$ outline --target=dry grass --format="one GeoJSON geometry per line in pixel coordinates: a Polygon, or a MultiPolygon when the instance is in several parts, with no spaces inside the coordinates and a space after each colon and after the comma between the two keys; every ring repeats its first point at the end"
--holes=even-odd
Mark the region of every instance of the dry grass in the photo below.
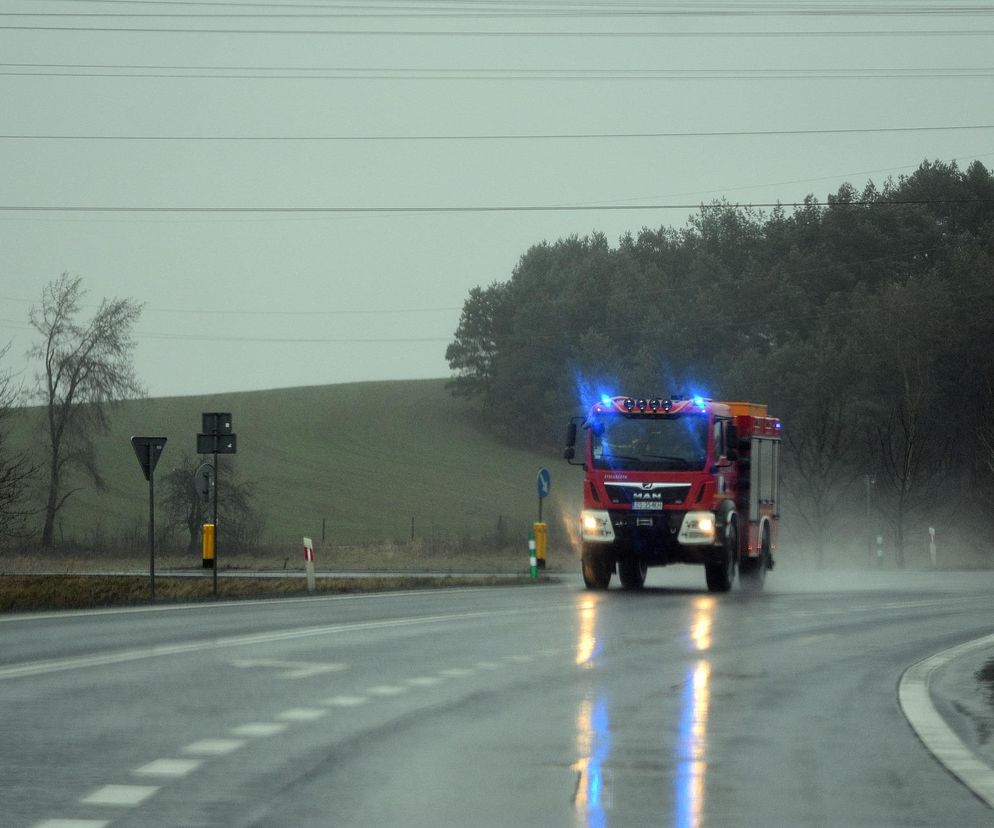
{"type": "MultiPolygon", "coordinates": [[[[327,546],[316,551],[317,592],[342,593],[466,586],[516,585],[537,582],[530,579],[527,549],[481,550],[464,551],[418,543],[342,547],[327,546]],[[333,577],[334,573],[362,573],[349,577],[333,577]]],[[[72,609],[148,604],[150,600],[149,557],[49,551],[36,554],[0,554],[0,612],[72,609]]],[[[269,550],[250,555],[221,555],[218,582],[218,600],[307,595],[302,552],[289,556],[282,550],[269,550]],[[269,577],[252,578],[252,573],[266,573],[269,577]]],[[[158,603],[214,600],[211,570],[200,570],[200,559],[172,554],[156,554],[156,599],[158,603]],[[176,573],[202,572],[202,577],[179,577],[176,573]]],[[[578,565],[571,550],[550,551],[547,566],[538,582],[549,581],[544,573],[573,572],[578,565]]]]}
{"type": "MultiPolygon", "coordinates": [[[[47,575],[0,575],[0,612],[14,612],[140,605],[150,603],[150,578],[145,576],[47,575]]],[[[218,596],[214,598],[212,578],[206,572],[203,578],[156,576],[156,603],[307,596],[306,581],[301,578],[242,578],[224,577],[223,571],[218,577],[218,596]]],[[[514,585],[548,582],[547,576],[535,581],[525,576],[384,576],[357,578],[318,578],[315,590],[320,593],[347,593],[448,587],[514,585]]]]}
{"type": "MultiPolygon", "coordinates": [[[[513,574],[526,574],[528,570],[528,548],[495,550],[476,547],[466,550],[432,546],[417,542],[398,544],[379,544],[360,546],[328,546],[316,549],[315,564],[318,572],[367,572],[513,574]]],[[[124,573],[148,572],[149,562],[148,554],[126,555],[109,552],[98,554],[57,550],[35,554],[21,553],[0,553],[0,575],[124,573]]],[[[250,572],[303,572],[304,564],[302,550],[290,553],[282,549],[269,549],[250,554],[226,554],[223,549],[220,556],[221,573],[227,570],[250,572]]],[[[171,571],[199,569],[201,564],[199,557],[156,552],[155,571],[164,575],[171,571]]],[[[579,567],[578,556],[570,547],[548,549],[548,571],[574,571],[579,567]]]]}

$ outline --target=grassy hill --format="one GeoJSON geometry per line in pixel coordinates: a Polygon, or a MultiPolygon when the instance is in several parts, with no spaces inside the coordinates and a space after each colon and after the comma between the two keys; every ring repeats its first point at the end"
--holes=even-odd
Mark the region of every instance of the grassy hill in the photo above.
{"type": "MultiPolygon", "coordinates": [[[[551,457],[502,445],[475,424],[470,406],[445,391],[445,379],[306,387],[190,397],[163,398],[125,402],[113,412],[111,433],[97,438],[98,466],[108,485],[103,491],[77,473],[69,485],[81,487],[64,509],[57,537],[93,548],[118,544],[128,537],[142,544],[148,512],[148,488],[129,442],[131,435],[166,436],[169,440],[156,471],[157,476],[173,468],[195,469],[203,459],[194,453],[203,411],[230,411],[238,441],[238,455],[220,457],[220,463],[235,463],[240,478],[255,483],[256,505],[265,516],[264,543],[296,550],[304,534],[320,540],[324,519],[328,544],[345,545],[407,541],[411,536],[413,518],[415,538],[430,542],[476,543],[497,533],[499,521],[509,537],[525,545],[528,526],[538,511],[534,476],[543,465],[553,473],[553,490],[544,507],[551,534],[561,534],[559,513],[578,511],[581,478],[576,469],[551,457]]],[[[30,429],[23,423],[19,437],[29,440],[30,429]]]]}

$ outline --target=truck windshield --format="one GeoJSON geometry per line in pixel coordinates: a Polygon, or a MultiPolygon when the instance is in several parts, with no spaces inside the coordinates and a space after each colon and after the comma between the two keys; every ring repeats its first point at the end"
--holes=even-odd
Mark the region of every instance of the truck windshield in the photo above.
{"type": "Polygon", "coordinates": [[[699,470],[704,468],[706,460],[708,419],[706,415],[682,415],[671,417],[609,416],[599,418],[592,423],[592,450],[593,468],[600,469],[653,470],[699,470]]]}

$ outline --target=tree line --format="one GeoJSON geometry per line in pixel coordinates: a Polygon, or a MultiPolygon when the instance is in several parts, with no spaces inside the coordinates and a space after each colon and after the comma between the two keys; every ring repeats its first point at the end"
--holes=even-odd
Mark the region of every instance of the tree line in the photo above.
{"type": "Polygon", "coordinates": [[[523,254],[509,279],[471,290],[446,357],[453,372],[451,392],[480,401],[480,415],[493,431],[553,451],[561,443],[564,422],[605,391],[650,396],[697,392],[715,398],[763,401],[785,422],[784,491],[820,562],[842,516],[871,503],[874,521],[883,521],[898,565],[903,565],[911,531],[919,533],[925,520],[964,527],[969,541],[993,556],[986,514],[994,486],[994,358],[994,177],[979,161],[961,171],[955,163],[924,162],[913,174],[858,190],[847,182],[821,204],[813,195],[789,212],[780,206],[767,213],[722,202],[703,205],[682,228],[643,229],[623,236],[614,248],[601,233],[537,244],[523,254]]]}
{"type": "MultiPolygon", "coordinates": [[[[87,484],[101,490],[106,486],[93,438],[109,432],[112,409],[123,400],[141,397],[146,393],[134,372],[134,329],[143,307],[131,299],[103,299],[89,320],[83,314],[86,293],[81,277],[65,273],[45,286],[38,304],[30,308],[29,319],[37,337],[28,354],[36,369],[27,384],[9,369],[0,370],[0,546],[35,536],[46,549],[56,545],[56,524],[67,503],[87,484]],[[14,419],[26,413],[23,403],[38,404],[31,449],[17,449],[12,438],[14,419]]],[[[160,526],[161,540],[179,542],[192,554],[197,550],[201,525],[207,521],[207,506],[198,496],[193,475],[199,461],[186,453],[176,461],[157,469],[165,519],[160,526]]],[[[259,539],[264,518],[254,506],[254,485],[239,478],[232,462],[221,465],[220,478],[224,493],[225,538],[233,549],[250,549],[259,539]]],[[[0,364],[8,354],[10,345],[0,348],[0,364]]]]}

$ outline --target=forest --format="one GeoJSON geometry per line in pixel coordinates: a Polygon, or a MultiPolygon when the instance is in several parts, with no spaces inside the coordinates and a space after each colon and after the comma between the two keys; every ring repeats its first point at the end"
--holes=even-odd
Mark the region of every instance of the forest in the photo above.
{"type": "Polygon", "coordinates": [[[535,244],[523,254],[509,279],[470,290],[446,357],[452,370],[451,393],[477,400],[482,423],[508,440],[554,452],[561,446],[566,421],[603,392],[663,397],[681,393],[764,402],[784,423],[783,507],[817,563],[822,563],[844,526],[849,542],[870,551],[870,537],[884,535],[889,564],[916,565],[929,526],[980,565],[994,565],[989,514],[994,482],[994,177],[980,161],[961,171],[955,162],[925,161],[912,174],[859,188],[847,183],[822,202],[811,194],[800,204],[763,211],[721,201],[701,206],[683,228],[646,228],[624,235],[614,247],[599,233],[535,244]]]}

